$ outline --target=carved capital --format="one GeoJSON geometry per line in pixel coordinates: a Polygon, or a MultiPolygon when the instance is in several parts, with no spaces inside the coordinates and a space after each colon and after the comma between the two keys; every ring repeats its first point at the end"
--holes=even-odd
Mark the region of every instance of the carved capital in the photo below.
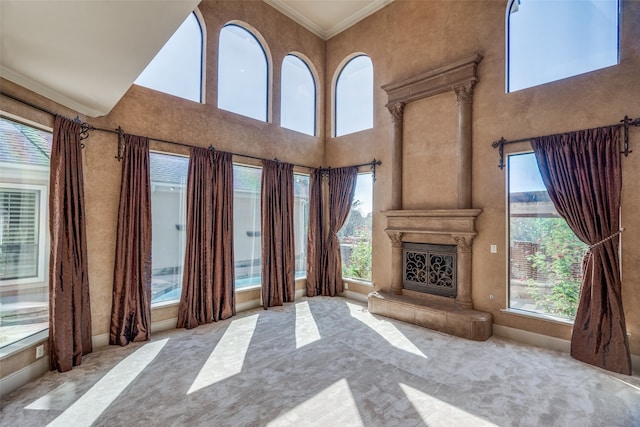
{"type": "Polygon", "coordinates": [[[471,80],[463,85],[454,87],[453,89],[456,93],[457,99],[458,104],[466,103],[471,104],[473,100],[473,89],[477,81],[471,80]]]}
{"type": "Polygon", "coordinates": [[[453,238],[455,240],[460,252],[465,253],[471,253],[472,251],[472,246],[473,238],[472,236],[468,236],[454,235],[453,238]]]}
{"type": "Polygon", "coordinates": [[[392,247],[395,248],[402,248],[403,240],[402,241],[403,233],[401,232],[389,232],[387,233],[392,243],[392,247]]]}
{"type": "Polygon", "coordinates": [[[403,117],[404,109],[406,105],[407,104],[403,102],[399,102],[392,105],[388,105],[387,107],[391,114],[394,122],[402,121],[403,117]]]}

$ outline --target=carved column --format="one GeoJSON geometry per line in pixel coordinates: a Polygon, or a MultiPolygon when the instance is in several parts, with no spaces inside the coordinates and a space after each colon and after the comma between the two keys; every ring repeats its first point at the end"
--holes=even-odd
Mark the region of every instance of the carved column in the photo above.
{"type": "Polygon", "coordinates": [[[402,239],[403,233],[399,232],[388,232],[388,235],[392,243],[392,280],[390,290],[391,293],[398,294],[402,294],[403,272],[403,244],[402,239]]]}
{"type": "Polygon", "coordinates": [[[464,308],[473,309],[473,304],[471,292],[472,274],[472,246],[473,236],[468,236],[454,235],[453,238],[457,244],[457,289],[456,304],[464,308]]]}
{"type": "Polygon", "coordinates": [[[387,106],[393,118],[394,128],[392,152],[391,192],[391,210],[402,210],[403,170],[403,115],[405,106],[405,102],[399,102],[392,105],[387,106]]]}
{"type": "Polygon", "coordinates": [[[458,170],[458,194],[457,207],[460,209],[467,209],[472,207],[472,112],[473,88],[475,84],[475,80],[471,80],[464,85],[453,87],[457,97],[458,113],[457,148],[458,170]]]}

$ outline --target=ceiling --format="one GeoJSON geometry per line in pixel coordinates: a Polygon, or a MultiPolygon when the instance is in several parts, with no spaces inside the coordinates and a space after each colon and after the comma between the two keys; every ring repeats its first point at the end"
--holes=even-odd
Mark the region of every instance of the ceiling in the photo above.
{"type": "Polygon", "coordinates": [[[322,38],[327,40],[375,12],[394,0],[262,0],[322,38]]]}
{"type": "MultiPolygon", "coordinates": [[[[73,1],[51,0],[0,0],[0,76],[87,116],[96,117],[108,114],[148,64],[189,14],[201,0],[164,1],[160,0],[77,0],[73,1]]],[[[388,4],[394,0],[263,0],[268,4],[326,40],[388,4]]]]}

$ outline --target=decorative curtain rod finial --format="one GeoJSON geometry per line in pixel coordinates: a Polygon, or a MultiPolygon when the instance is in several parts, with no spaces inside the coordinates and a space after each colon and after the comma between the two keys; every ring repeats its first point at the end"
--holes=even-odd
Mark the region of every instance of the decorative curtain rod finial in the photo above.
{"type": "Polygon", "coordinates": [[[214,145],[209,145],[208,149],[207,147],[208,151],[212,154],[215,153],[216,150],[215,149],[213,146],[214,145]]]}

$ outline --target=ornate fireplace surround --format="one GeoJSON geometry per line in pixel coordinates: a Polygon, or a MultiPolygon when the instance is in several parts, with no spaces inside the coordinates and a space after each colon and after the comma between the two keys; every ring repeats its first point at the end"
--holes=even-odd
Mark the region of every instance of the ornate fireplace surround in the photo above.
{"type": "Polygon", "coordinates": [[[392,115],[394,123],[392,162],[392,209],[383,213],[386,218],[386,232],[392,243],[392,281],[388,289],[371,293],[368,298],[370,312],[405,321],[473,340],[485,340],[492,335],[492,314],[473,309],[472,292],[472,242],[477,233],[475,229],[475,221],[482,209],[472,209],[471,177],[472,133],[471,120],[473,89],[478,80],[476,75],[477,67],[483,57],[478,52],[446,65],[399,82],[388,84],[382,87],[388,94],[388,108],[392,115]],[[403,114],[406,103],[448,92],[455,92],[458,105],[457,156],[458,160],[457,171],[458,184],[457,209],[407,210],[402,209],[403,143],[403,114]],[[454,245],[457,249],[457,291],[455,299],[420,293],[402,287],[404,270],[403,242],[454,245]]]}

